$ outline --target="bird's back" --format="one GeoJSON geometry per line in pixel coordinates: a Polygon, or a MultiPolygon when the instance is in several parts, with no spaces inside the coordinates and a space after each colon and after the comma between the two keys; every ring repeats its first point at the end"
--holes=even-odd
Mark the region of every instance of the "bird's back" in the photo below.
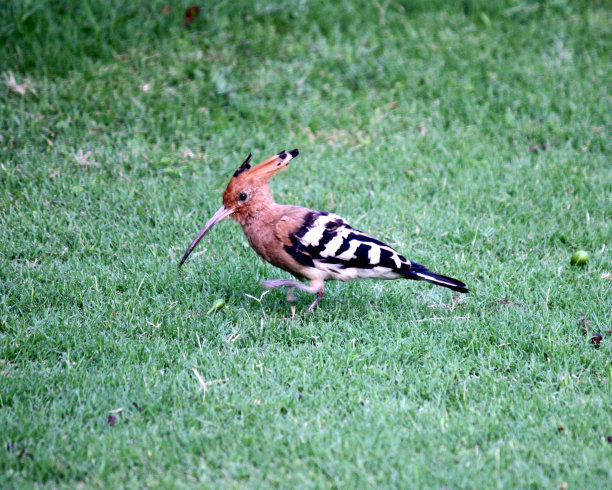
{"type": "Polygon", "coordinates": [[[283,251],[299,266],[293,269],[300,271],[297,275],[311,279],[348,281],[359,279],[395,279],[402,278],[427,281],[460,292],[468,292],[464,283],[455,279],[434,273],[421,264],[408,260],[387,244],[363,232],[352,227],[341,217],[336,214],[293,206],[283,206],[282,216],[275,226],[275,237],[283,244],[283,251]]]}
{"type": "Polygon", "coordinates": [[[307,273],[301,272],[305,277],[326,280],[337,280],[346,281],[363,278],[394,279],[402,277],[402,270],[410,268],[410,262],[388,245],[350,226],[342,217],[331,213],[292,206],[288,206],[276,229],[278,238],[284,243],[284,249],[307,273]]]}

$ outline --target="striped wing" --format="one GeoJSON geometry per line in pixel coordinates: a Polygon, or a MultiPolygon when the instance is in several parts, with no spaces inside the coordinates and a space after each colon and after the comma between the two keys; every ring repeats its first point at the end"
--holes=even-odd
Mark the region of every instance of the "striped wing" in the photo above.
{"type": "Polygon", "coordinates": [[[366,234],[351,227],[344,219],[337,215],[318,211],[311,211],[306,215],[298,228],[289,238],[290,244],[284,244],[285,250],[301,265],[315,269],[319,272],[322,279],[332,279],[345,281],[362,278],[396,279],[404,276],[411,266],[410,262],[386,244],[366,234]]]}

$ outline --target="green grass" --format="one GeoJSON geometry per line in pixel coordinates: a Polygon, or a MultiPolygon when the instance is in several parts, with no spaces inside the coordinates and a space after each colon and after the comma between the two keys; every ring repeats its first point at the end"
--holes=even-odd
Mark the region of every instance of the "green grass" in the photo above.
{"type": "MultiPolygon", "coordinates": [[[[482,487],[610,488],[612,484],[612,332],[612,235],[611,94],[612,10],[606,2],[547,1],[379,2],[209,2],[189,29],[181,24],[188,2],[61,2],[21,0],[0,5],[0,428],[0,487],[262,487],[482,487]],[[414,282],[331,283],[316,313],[287,322],[290,311],[282,291],[273,291],[258,301],[261,279],[287,276],[256,258],[238,226],[226,221],[207,235],[182,271],[176,265],[192,237],[218,207],[228,178],[251,150],[256,161],[297,146],[301,156],[271,184],[276,200],[340,213],[354,226],[387,241],[411,259],[465,281],[474,292],[457,300],[448,290],[414,282]],[[569,265],[574,250],[585,249],[591,256],[585,268],[569,265]],[[589,340],[596,331],[604,335],[598,350],[589,340]],[[218,298],[228,306],[207,313],[218,298]],[[194,368],[208,385],[202,392],[194,368]]],[[[297,308],[303,312],[313,297],[301,294],[297,308]]]]}

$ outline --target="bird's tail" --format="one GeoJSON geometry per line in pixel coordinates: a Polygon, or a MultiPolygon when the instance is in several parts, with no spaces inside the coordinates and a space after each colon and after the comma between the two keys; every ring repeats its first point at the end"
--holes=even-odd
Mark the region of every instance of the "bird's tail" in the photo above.
{"type": "Polygon", "coordinates": [[[402,271],[408,279],[419,280],[423,280],[439,286],[445,287],[457,292],[468,293],[469,291],[466,284],[456,279],[435,273],[431,271],[421,264],[411,262],[410,268],[402,271]]]}

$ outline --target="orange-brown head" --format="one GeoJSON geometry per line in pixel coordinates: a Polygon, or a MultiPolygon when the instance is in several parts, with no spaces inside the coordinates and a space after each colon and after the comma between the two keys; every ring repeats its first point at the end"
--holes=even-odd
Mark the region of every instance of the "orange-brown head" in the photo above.
{"type": "Polygon", "coordinates": [[[183,264],[197,244],[214,225],[226,217],[231,215],[231,217],[242,224],[248,215],[257,211],[272,201],[268,185],[269,179],[278,172],[288,166],[291,160],[300,153],[295,149],[288,152],[283,151],[251,168],[250,163],[251,153],[233,175],[223,195],[223,205],[206,224],[191,243],[180,262],[179,267],[183,264]]]}

